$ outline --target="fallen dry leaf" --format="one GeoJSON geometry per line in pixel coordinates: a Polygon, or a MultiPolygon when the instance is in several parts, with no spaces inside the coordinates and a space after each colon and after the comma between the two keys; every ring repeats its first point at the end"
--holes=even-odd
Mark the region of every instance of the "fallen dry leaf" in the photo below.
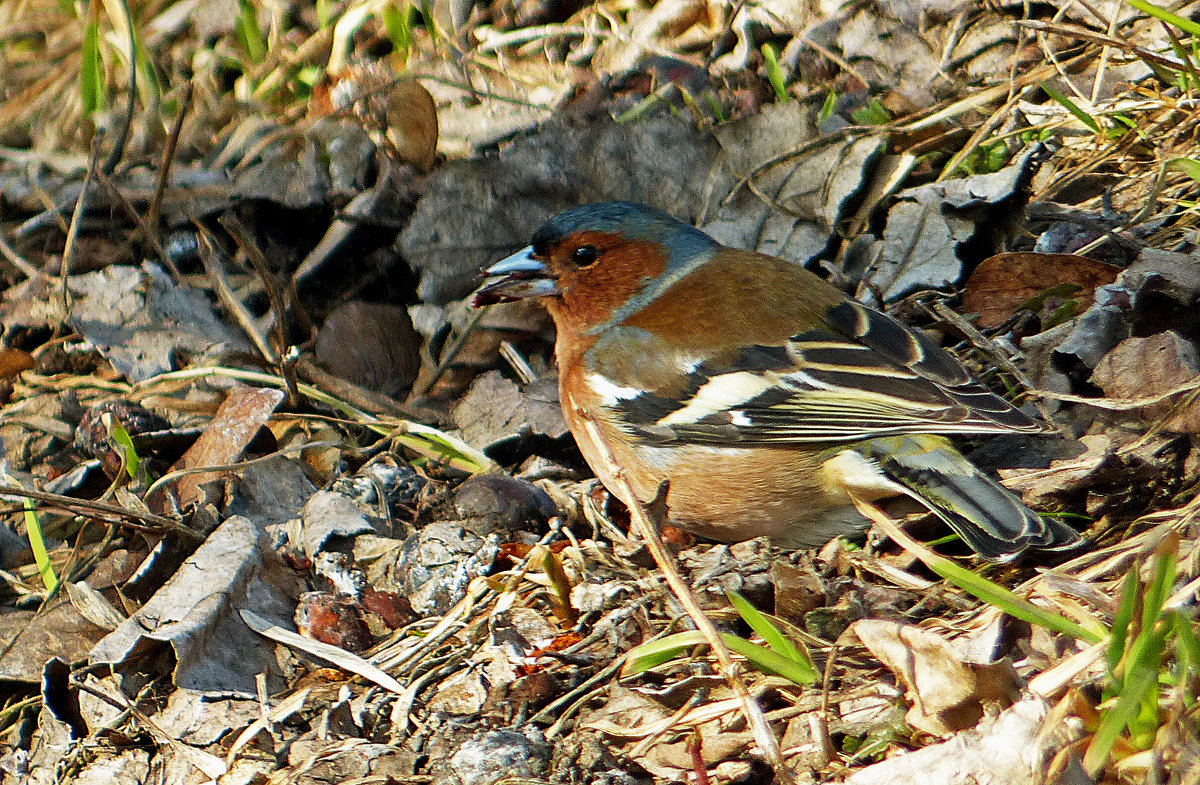
{"type": "Polygon", "coordinates": [[[889,621],[865,619],[854,622],[851,628],[863,644],[903,682],[912,705],[905,718],[915,728],[936,735],[944,735],[975,726],[982,717],[984,704],[994,702],[1009,704],[1016,692],[1015,672],[1007,662],[988,664],[966,662],[956,646],[944,637],[918,626],[889,621]]]}
{"type": "MultiPolygon", "coordinates": [[[[1068,293],[1057,294],[1056,305],[1061,305],[1067,296],[1079,304],[1071,315],[1076,315],[1091,304],[1095,288],[1114,282],[1121,269],[1112,265],[1072,254],[1051,254],[1028,252],[998,254],[984,260],[968,278],[963,297],[963,310],[978,314],[978,326],[987,330],[1001,326],[1016,310],[1050,290],[1066,286],[1079,287],[1068,293]]],[[[1047,301],[1038,303],[1039,310],[1047,301]]]]}
{"type": "MultiPolygon", "coordinates": [[[[1102,358],[1090,380],[1102,389],[1107,397],[1127,400],[1151,397],[1171,391],[1197,379],[1200,374],[1200,357],[1194,344],[1172,329],[1147,337],[1132,337],[1124,340],[1102,358]]],[[[1148,422],[1153,423],[1164,417],[1170,418],[1163,424],[1166,430],[1192,434],[1200,433],[1200,404],[1193,398],[1179,411],[1172,411],[1180,402],[1180,395],[1142,408],[1139,413],[1148,422]]]]}

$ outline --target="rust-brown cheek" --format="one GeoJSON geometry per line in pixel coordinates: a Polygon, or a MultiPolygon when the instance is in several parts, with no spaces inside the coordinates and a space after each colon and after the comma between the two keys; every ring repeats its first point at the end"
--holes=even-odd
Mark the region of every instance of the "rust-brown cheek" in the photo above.
{"type": "Polygon", "coordinates": [[[621,306],[641,291],[647,281],[662,275],[666,268],[667,255],[661,246],[653,242],[621,240],[610,234],[598,232],[581,232],[571,237],[571,248],[589,244],[601,249],[601,257],[593,266],[578,268],[567,258],[553,258],[552,265],[562,292],[561,297],[548,304],[560,330],[565,329],[580,334],[595,326],[608,322],[621,306]]]}

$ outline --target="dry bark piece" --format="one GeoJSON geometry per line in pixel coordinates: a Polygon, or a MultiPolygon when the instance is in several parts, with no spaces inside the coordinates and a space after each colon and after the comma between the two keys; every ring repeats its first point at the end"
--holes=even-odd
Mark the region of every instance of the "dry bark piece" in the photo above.
{"type": "Polygon", "coordinates": [[[410,387],[415,380],[420,366],[420,339],[406,308],[387,304],[352,301],[339,306],[329,315],[316,338],[315,351],[318,362],[330,372],[352,383],[372,391],[395,397],[410,387]]]}
{"type": "Polygon", "coordinates": [[[1020,308],[1049,290],[1073,284],[1073,291],[1061,291],[1058,295],[1043,299],[1036,310],[1049,315],[1068,298],[1080,303],[1069,316],[1073,316],[1092,302],[1096,286],[1113,283],[1120,271],[1116,266],[1072,254],[1017,252],[997,254],[981,262],[967,280],[963,297],[963,311],[978,313],[978,326],[984,329],[1000,327],[1020,308]]]}

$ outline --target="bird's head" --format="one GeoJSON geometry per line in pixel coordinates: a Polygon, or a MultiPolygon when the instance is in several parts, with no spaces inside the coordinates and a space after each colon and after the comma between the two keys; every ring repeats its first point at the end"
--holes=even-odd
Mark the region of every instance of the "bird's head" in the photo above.
{"type": "Polygon", "coordinates": [[[638,311],[676,281],[709,259],[721,247],[704,233],[659,210],[635,203],[614,201],[586,205],[568,210],[551,219],[534,233],[530,245],[487,268],[485,284],[475,293],[473,302],[477,306],[528,298],[543,298],[556,318],[567,318],[581,325],[609,325],[638,311]]]}

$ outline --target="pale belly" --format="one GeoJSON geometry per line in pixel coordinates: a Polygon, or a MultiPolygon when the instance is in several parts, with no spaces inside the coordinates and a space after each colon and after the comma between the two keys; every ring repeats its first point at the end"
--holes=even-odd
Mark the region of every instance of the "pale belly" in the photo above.
{"type": "MultiPolygon", "coordinates": [[[[762,536],[770,537],[773,543],[786,548],[819,547],[835,537],[867,527],[868,521],[857,512],[845,491],[828,489],[820,485],[822,457],[808,452],[771,448],[716,448],[700,445],[666,447],[611,445],[619,466],[641,468],[626,472],[641,502],[651,501],[663,479],[670,482],[667,498],[669,522],[698,535],[722,541],[739,541],[762,536]]],[[[585,451],[585,456],[609,491],[628,504],[622,485],[585,451]]]]}

